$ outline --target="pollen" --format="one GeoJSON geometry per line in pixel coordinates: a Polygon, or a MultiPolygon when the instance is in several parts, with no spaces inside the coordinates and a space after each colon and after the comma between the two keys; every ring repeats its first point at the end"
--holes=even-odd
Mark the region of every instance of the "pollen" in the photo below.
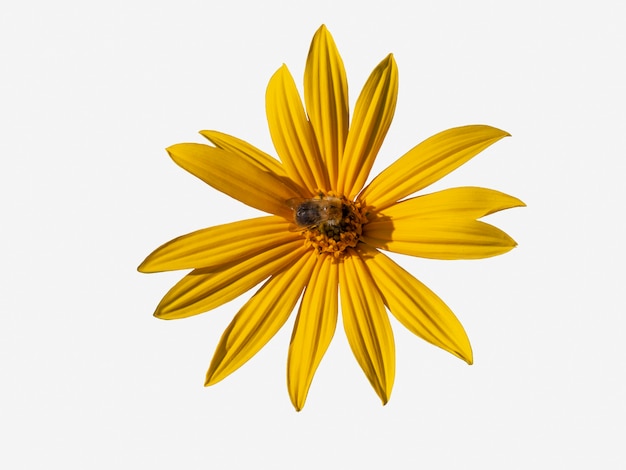
{"type": "Polygon", "coordinates": [[[327,253],[331,254],[336,258],[340,258],[348,247],[355,247],[359,241],[362,231],[362,225],[367,223],[366,211],[361,202],[348,200],[345,196],[341,196],[331,191],[327,193],[320,191],[318,197],[320,201],[333,201],[334,206],[340,206],[340,215],[334,218],[330,217],[302,230],[305,241],[305,246],[311,246],[320,254],[327,253]]]}

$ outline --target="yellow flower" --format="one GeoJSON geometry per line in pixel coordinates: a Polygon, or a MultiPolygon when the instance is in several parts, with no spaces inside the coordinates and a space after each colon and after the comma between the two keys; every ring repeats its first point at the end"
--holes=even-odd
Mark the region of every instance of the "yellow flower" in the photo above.
{"type": "Polygon", "coordinates": [[[493,190],[474,187],[454,188],[406,199],[450,172],[508,133],[485,125],[473,125],[446,130],[428,139],[406,153],[363,188],[393,116],[397,98],[398,74],[394,57],[390,54],[373,70],[356,103],[353,118],[349,121],[347,81],[343,63],[330,32],[322,25],[313,38],[306,65],[304,85],[305,110],[290,72],[284,64],[271,78],[266,92],[266,109],[270,132],[280,161],[238,138],[214,131],[201,132],[213,145],[182,143],[167,149],[174,162],[211,186],[248,205],[273,215],[203,229],[170,241],[150,254],[138,269],[142,272],[193,269],[161,300],[154,315],[163,319],[178,319],[206,312],[235,298],[266,280],[253,297],[244,305],[223,334],[207,372],[205,385],[214,385],[244,364],[277,333],[301,298],[289,349],[287,369],[288,389],[294,407],[299,411],[304,405],[312,378],[335,332],[340,296],[343,326],[353,354],[384,405],[389,399],[395,376],[394,340],[386,308],[412,333],[472,364],[472,351],[466,333],[454,314],[439,297],[379,250],[437,259],[470,259],[490,257],[507,252],[517,244],[498,228],[477,220],[496,211],[524,205],[520,200],[493,190]]]}

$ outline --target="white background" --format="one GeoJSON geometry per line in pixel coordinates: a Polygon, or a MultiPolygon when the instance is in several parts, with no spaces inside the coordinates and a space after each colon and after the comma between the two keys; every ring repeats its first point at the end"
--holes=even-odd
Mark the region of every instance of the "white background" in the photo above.
{"type": "Polygon", "coordinates": [[[0,21],[0,172],[2,276],[0,291],[0,468],[217,468],[418,468],[433,469],[624,468],[626,424],[624,269],[624,164],[626,11],[620,1],[456,1],[202,1],[21,2],[4,7],[0,21]],[[143,275],[135,268],[158,244],[195,229],[257,215],[255,211],[215,191],[173,164],[163,148],[184,141],[204,142],[197,130],[215,129],[238,136],[273,154],[264,114],[264,92],[269,77],[285,61],[300,87],[310,40],[322,22],[331,30],[346,63],[352,105],[372,68],[390,51],[399,65],[400,91],[396,115],[373,173],[379,171],[418,142],[439,131],[464,124],[486,123],[509,131],[514,137],[504,139],[428,190],[460,185],[488,186],[515,195],[529,205],[490,217],[520,244],[508,255],[482,261],[429,261],[396,256],[404,266],[434,290],[453,308],[467,329],[475,351],[473,367],[417,339],[393,320],[397,346],[397,377],[390,403],[383,408],[352,356],[340,326],[314,380],[305,409],[297,414],[289,402],[285,381],[285,365],[292,321],[245,367],[212,388],[203,388],[204,374],[221,333],[248,295],[209,313],[181,321],[165,322],[151,317],[155,305],[182,273],[143,275]]]}

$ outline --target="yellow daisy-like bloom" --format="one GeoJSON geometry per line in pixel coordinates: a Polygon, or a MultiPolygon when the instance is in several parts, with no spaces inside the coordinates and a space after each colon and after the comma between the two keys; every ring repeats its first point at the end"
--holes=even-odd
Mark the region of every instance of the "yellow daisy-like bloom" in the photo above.
{"type": "Polygon", "coordinates": [[[244,305],[223,334],[207,372],[205,385],[214,385],[244,364],[277,333],[301,298],[289,349],[287,369],[288,390],[294,407],[299,411],[304,405],[311,381],[337,327],[339,297],[344,328],[353,354],[384,405],[389,399],[395,376],[395,346],[387,309],[412,333],[472,364],[472,350],[464,329],[449,307],[434,293],[379,250],[437,259],[474,259],[494,256],[511,250],[517,243],[504,232],[477,219],[497,211],[524,205],[520,200],[493,190],[474,187],[460,187],[405,199],[453,170],[508,133],[489,126],[473,125],[446,130],[417,145],[363,187],[394,114],[398,88],[397,66],[391,53],[373,70],[357,101],[351,123],[349,119],[347,82],[343,63],[330,32],[322,25],[313,38],[306,64],[304,86],[305,109],[289,70],[283,65],[272,77],[267,88],[266,108],[271,136],[280,161],[238,138],[214,131],[201,132],[213,145],[190,143],[177,144],[167,149],[174,162],[211,186],[248,205],[273,215],[203,229],[175,239],[155,250],[138,268],[142,272],[193,269],[161,300],[154,315],[163,319],[178,319],[206,312],[235,298],[266,280],[252,298],[244,305]]]}

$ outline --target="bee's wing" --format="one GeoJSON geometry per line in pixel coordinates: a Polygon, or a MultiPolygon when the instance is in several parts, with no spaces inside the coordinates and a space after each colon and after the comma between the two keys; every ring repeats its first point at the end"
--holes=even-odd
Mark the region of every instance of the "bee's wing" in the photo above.
{"type": "Polygon", "coordinates": [[[301,198],[297,197],[295,198],[291,198],[286,201],[287,206],[291,209],[295,210],[308,199],[304,198],[301,198]]]}

